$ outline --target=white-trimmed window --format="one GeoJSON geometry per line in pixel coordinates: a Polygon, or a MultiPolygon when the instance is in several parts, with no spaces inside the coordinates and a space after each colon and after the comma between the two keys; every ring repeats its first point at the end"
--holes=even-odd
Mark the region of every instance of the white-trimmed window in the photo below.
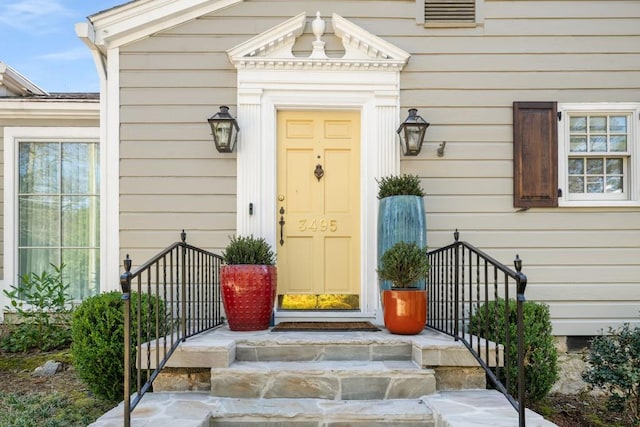
{"type": "Polygon", "coordinates": [[[559,104],[560,121],[558,127],[558,176],[560,192],[559,206],[599,206],[636,205],[640,203],[639,190],[640,153],[639,146],[638,120],[640,116],[640,104],[559,104]]]}
{"type": "Polygon", "coordinates": [[[31,271],[39,274],[45,270],[50,270],[49,264],[65,264],[64,280],[71,285],[70,292],[75,299],[80,300],[100,292],[100,171],[98,129],[94,128],[5,128],[5,233],[5,281],[31,271]]]}

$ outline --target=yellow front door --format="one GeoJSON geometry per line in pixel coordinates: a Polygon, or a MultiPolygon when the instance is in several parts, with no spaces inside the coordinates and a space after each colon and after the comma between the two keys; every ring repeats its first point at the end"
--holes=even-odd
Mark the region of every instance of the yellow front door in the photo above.
{"type": "Polygon", "coordinates": [[[277,137],[278,141],[277,240],[278,288],[280,308],[333,309],[357,309],[360,289],[360,169],[360,113],[352,111],[279,111],[278,116],[277,137]],[[307,301],[301,305],[296,306],[296,301],[307,301]],[[316,302],[309,306],[309,299],[316,302]]]}

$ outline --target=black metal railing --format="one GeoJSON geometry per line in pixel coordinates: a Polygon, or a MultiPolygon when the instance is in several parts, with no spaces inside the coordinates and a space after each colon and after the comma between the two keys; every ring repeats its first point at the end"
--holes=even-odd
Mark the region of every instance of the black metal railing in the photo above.
{"type": "Polygon", "coordinates": [[[467,347],[484,370],[493,386],[503,394],[518,412],[520,427],[525,425],[525,403],[523,329],[523,307],[527,277],[521,272],[522,262],[517,254],[514,263],[516,271],[507,267],[468,243],[459,240],[458,230],[454,234],[454,244],[429,252],[431,268],[427,285],[429,300],[427,326],[449,335],[460,341],[467,347]],[[510,296],[515,294],[516,299],[517,347],[517,400],[508,390],[513,390],[510,377],[503,371],[512,366],[513,360],[509,350],[511,345],[511,311],[510,296]],[[500,323],[501,316],[492,316],[488,306],[499,307],[496,303],[501,299],[505,301],[504,308],[504,321],[500,323]],[[502,336],[506,341],[501,345],[490,340],[491,336],[502,336]],[[505,378],[504,384],[501,378],[505,378]]]}
{"type": "Polygon", "coordinates": [[[186,234],[183,230],[180,242],[175,243],[131,272],[132,261],[127,254],[124,264],[125,271],[120,278],[125,310],[124,319],[124,426],[130,427],[131,414],[145,393],[150,390],[154,381],[177,347],[187,338],[223,324],[220,288],[220,266],[223,260],[220,256],[186,244],[186,234]]]}

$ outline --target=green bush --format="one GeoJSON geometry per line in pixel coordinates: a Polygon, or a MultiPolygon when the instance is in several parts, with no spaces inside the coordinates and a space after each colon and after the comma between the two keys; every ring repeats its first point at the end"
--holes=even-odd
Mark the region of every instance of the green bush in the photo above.
{"type": "Polygon", "coordinates": [[[608,393],[607,405],[611,411],[615,411],[622,414],[633,425],[640,425],[640,327],[631,328],[628,323],[617,329],[609,328],[609,334],[598,336],[593,339],[587,356],[588,368],[583,374],[583,378],[588,384],[601,388],[608,393]]]}
{"type": "Polygon", "coordinates": [[[68,293],[69,285],[63,282],[63,273],[64,263],[59,266],[50,264],[54,272],[43,271],[41,274],[29,273],[20,276],[20,285],[16,286],[12,285],[10,290],[2,291],[10,300],[10,305],[4,308],[10,312],[16,313],[18,324],[11,326],[8,334],[0,340],[0,348],[10,352],[24,352],[34,349],[46,351],[67,347],[71,341],[71,334],[69,324],[72,296],[68,293]]]}
{"type": "Polygon", "coordinates": [[[410,195],[422,197],[425,196],[424,191],[421,186],[419,177],[415,175],[402,174],[404,175],[392,175],[376,180],[378,184],[378,199],[380,199],[391,196],[404,195],[410,195]]]}
{"type": "Polygon", "coordinates": [[[230,265],[235,264],[266,265],[275,265],[275,256],[270,246],[264,238],[256,238],[252,236],[231,236],[230,241],[222,255],[225,263],[230,265]]]}
{"type": "MultiPolygon", "coordinates": [[[[124,389],[124,304],[121,293],[113,291],[88,298],[74,310],[72,325],[72,351],[75,369],[79,376],[96,395],[110,402],[122,401],[124,389]]],[[[141,298],[141,316],[144,324],[146,318],[152,325],[150,339],[155,339],[156,321],[156,312],[160,309],[160,318],[164,318],[165,306],[163,302],[156,304],[156,299],[145,294],[131,293],[131,301],[132,319],[136,318],[138,299],[141,298]]],[[[131,334],[132,343],[131,356],[131,376],[135,379],[135,368],[137,327],[132,320],[131,334]]],[[[167,330],[166,325],[159,325],[160,335],[167,330]]],[[[147,340],[146,331],[143,331],[143,341],[147,340]]]]}
{"type": "Polygon", "coordinates": [[[396,243],[381,256],[380,266],[377,271],[380,279],[391,281],[394,288],[410,288],[413,283],[420,279],[424,279],[428,274],[430,267],[427,248],[421,248],[414,242],[409,243],[401,241],[396,243]]]}
{"type": "MultiPolygon", "coordinates": [[[[558,371],[557,362],[558,356],[553,337],[548,306],[536,302],[526,301],[523,306],[524,327],[523,331],[524,339],[525,395],[526,402],[537,402],[541,400],[548,394],[558,377],[558,371]]],[[[505,299],[500,299],[496,301],[491,301],[479,307],[470,320],[469,329],[471,333],[501,344],[506,345],[505,322],[505,299]]],[[[501,369],[499,379],[505,384],[508,375],[510,386],[509,393],[513,396],[517,396],[517,315],[516,304],[515,300],[509,300],[509,326],[510,348],[504,350],[509,352],[510,364],[501,369]]]]}

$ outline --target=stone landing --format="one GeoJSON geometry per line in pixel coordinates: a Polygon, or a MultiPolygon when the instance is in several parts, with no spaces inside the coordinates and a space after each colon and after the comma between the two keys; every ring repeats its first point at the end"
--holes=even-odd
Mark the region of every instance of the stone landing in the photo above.
{"type": "MultiPolygon", "coordinates": [[[[178,348],[154,384],[155,391],[212,391],[219,394],[225,383],[238,391],[238,395],[220,397],[240,397],[249,396],[292,397],[278,394],[274,395],[270,390],[286,387],[287,378],[313,376],[318,382],[309,388],[317,388],[319,394],[308,397],[332,396],[336,399],[348,398],[349,392],[337,392],[344,385],[349,390],[365,382],[371,387],[377,384],[375,391],[369,390],[371,396],[398,396],[396,384],[403,383],[416,390],[431,390],[435,381],[435,390],[454,390],[486,387],[485,373],[463,344],[446,335],[430,330],[411,336],[394,335],[385,330],[377,332],[272,332],[268,330],[252,332],[234,332],[225,327],[189,339],[178,348]],[[426,379],[427,385],[416,387],[411,385],[432,376],[436,379],[426,379]],[[309,363],[305,365],[286,364],[286,362],[309,363]],[[207,383],[210,374],[211,384],[207,383]],[[251,377],[253,382],[245,381],[251,377]]],[[[494,354],[494,343],[489,343],[489,354],[494,354]]],[[[502,361],[501,347],[498,362],[502,361]]],[[[308,392],[300,389],[301,396],[308,392]]],[[[155,359],[152,353],[152,367],[155,359]]],[[[482,355],[485,348],[481,346],[482,355]]]]}

